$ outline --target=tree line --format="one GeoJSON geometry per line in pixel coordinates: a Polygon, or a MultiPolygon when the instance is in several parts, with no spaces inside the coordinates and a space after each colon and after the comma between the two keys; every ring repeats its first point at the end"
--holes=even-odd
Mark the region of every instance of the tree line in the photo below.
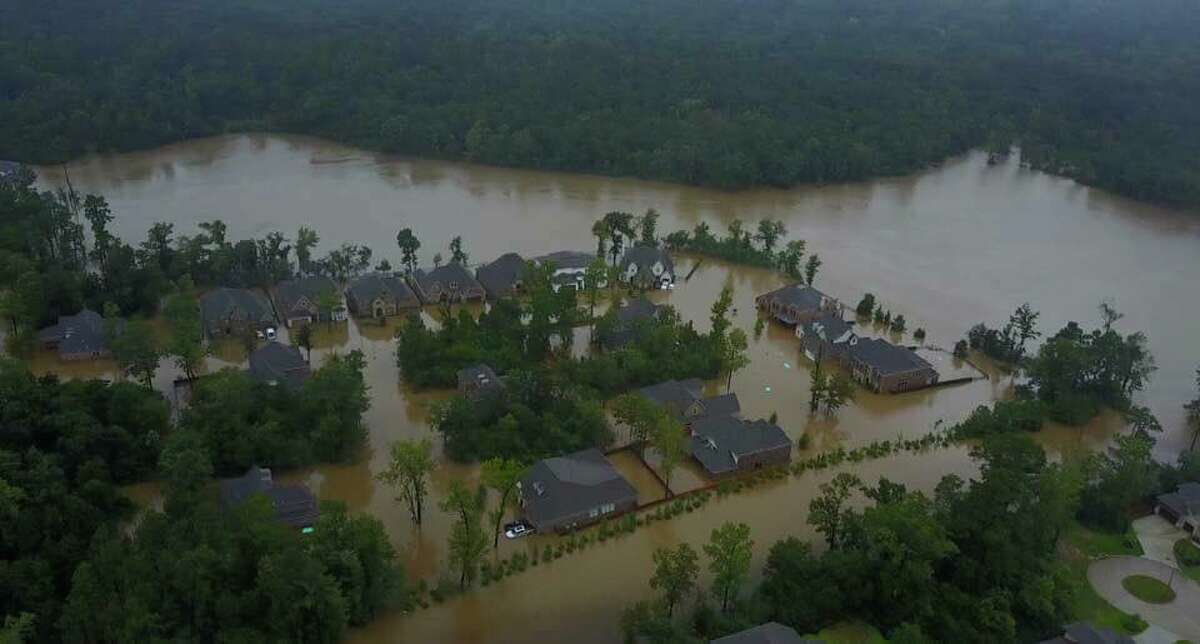
{"type": "Polygon", "coordinates": [[[220,0],[197,8],[186,3],[136,0],[110,8],[75,0],[14,6],[0,33],[0,157],[56,163],[89,151],[126,150],[230,131],[282,131],[318,135],[385,151],[511,165],[652,178],[728,188],[851,180],[916,171],[977,146],[1000,158],[1019,145],[1022,163],[1137,198],[1200,204],[1197,148],[1200,50],[1196,46],[1197,17],[1178,1],[1134,5],[1077,0],[1048,6],[1035,0],[969,5],[944,0],[771,2],[750,7],[736,1],[643,3],[618,0],[550,8],[539,2],[352,2],[220,0]]]}

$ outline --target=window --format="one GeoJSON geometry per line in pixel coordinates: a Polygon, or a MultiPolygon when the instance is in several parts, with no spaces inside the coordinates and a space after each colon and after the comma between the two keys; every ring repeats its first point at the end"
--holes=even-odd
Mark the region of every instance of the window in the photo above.
{"type": "Polygon", "coordinates": [[[597,508],[592,508],[589,512],[589,518],[595,518],[599,516],[600,512],[600,508],[596,507],[597,508]]]}

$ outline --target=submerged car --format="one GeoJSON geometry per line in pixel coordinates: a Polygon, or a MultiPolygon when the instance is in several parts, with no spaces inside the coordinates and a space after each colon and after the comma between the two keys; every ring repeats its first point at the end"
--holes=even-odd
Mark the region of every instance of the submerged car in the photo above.
{"type": "Polygon", "coordinates": [[[509,539],[514,539],[530,535],[536,531],[534,527],[525,521],[521,520],[504,525],[504,536],[509,539]]]}

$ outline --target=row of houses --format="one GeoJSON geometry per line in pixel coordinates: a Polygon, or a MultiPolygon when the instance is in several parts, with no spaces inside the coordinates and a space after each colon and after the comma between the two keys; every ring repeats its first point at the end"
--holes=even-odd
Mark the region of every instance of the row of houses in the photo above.
{"type": "MultiPolygon", "coordinates": [[[[792,441],[778,425],[764,420],[747,421],[740,417],[741,408],[736,393],[705,397],[702,380],[692,379],[659,383],[639,390],[639,394],[663,409],[680,423],[688,434],[688,449],[692,458],[710,479],[717,480],[787,463],[791,459],[792,441]]],[[[593,448],[544,460],[534,465],[519,484],[519,498],[526,520],[541,532],[566,532],[634,510],[639,506],[636,490],[598,449],[593,448]]],[[[460,386],[471,377],[460,377],[460,386]]]]}
{"type": "Polygon", "coordinates": [[[806,356],[813,361],[830,360],[841,365],[862,385],[880,393],[897,393],[932,386],[938,382],[939,374],[931,364],[912,350],[878,338],[861,337],[854,330],[853,323],[844,319],[844,306],[837,300],[810,286],[796,283],[756,297],[756,306],[778,322],[793,328],[806,356]]]}

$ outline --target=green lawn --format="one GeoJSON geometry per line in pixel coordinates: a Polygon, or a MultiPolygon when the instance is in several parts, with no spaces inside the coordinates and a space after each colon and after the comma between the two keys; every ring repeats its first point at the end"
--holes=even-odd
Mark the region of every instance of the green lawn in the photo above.
{"type": "Polygon", "coordinates": [[[1066,567],[1067,577],[1072,585],[1071,614],[1074,619],[1085,621],[1128,635],[1138,634],[1147,628],[1147,624],[1137,616],[1126,613],[1114,607],[1096,593],[1087,580],[1086,571],[1092,558],[1101,555],[1141,555],[1143,550],[1132,533],[1118,534],[1098,532],[1076,523],[1063,535],[1061,542],[1062,558],[1066,567]]]}
{"type": "Polygon", "coordinates": [[[1122,585],[1126,590],[1139,599],[1148,603],[1159,604],[1169,603],[1175,599],[1175,592],[1166,584],[1152,577],[1145,575],[1132,575],[1122,580],[1122,585]]]}
{"type": "Polygon", "coordinates": [[[1200,581],[1200,547],[1197,547],[1189,538],[1184,538],[1177,541],[1174,545],[1174,551],[1177,562],[1186,576],[1196,581],[1200,581]]]}
{"type": "Polygon", "coordinates": [[[886,644],[887,640],[875,627],[861,622],[845,622],[823,629],[818,633],[804,636],[813,639],[817,639],[828,644],[886,644]]]}

